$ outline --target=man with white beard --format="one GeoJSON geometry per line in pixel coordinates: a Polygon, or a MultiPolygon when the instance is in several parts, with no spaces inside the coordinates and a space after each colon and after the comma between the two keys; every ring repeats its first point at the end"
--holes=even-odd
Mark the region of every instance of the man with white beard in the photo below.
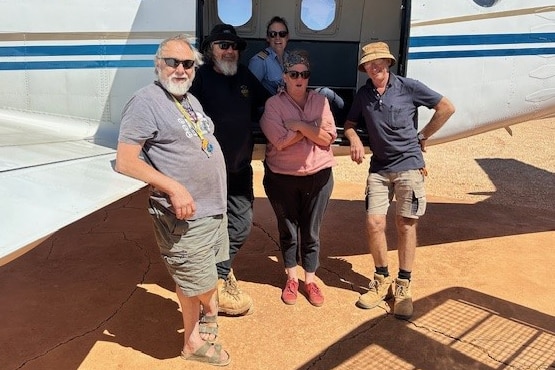
{"type": "Polygon", "coordinates": [[[185,35],[179,35],[161,42],[155,58],[155,70],[158,80],[136,92],[124,107],[117,148],[116,170],[150,184],[149,212],[154,224],[155,236],[165,265],[176,284],[176,292],[181,306],[184,329],[184,343],[181,353],[182,359],[222,366],[230,364],[230,357],[220,344],[215,343],[217,335],[217,298],[216,294],[217,278],[216,262],[229,259],[229,240],[227,231],[225,162],[222,150],[214,135],[214,124],[204,112],[198,100],[188,92],[195,75],[195,67],[202,64],[202,56],[190,43],[185,35]],[[201,310],[205,314],[199,322],[201,310]],[[140,158],[142,151],[145,161],[140,158]]]}
{"type": "Polygon", "coordinates": [[[254,195],[253,188],[253,172],[251,164],[254,143],[252,129],[253,123],[258,121],[269,93],[247,67],[239,63],[240,52],[246,48],[246,42],[238,36],[233,26],[228,24],[217,24],[202,44],[205,64],[197,70],[196,77],[191,88],[191,93],[198,98],[208,116],[213,120],[215,127],[215,135],[221,145],[226,163],[228,183],[227,192],[227,207],[229,242],[230,242],[229,260],[217,264],[218,276],[218,292],[219,312],[234,316],[251,314],[253,310],[253,302],[251,297],[240,289],[232,269],[232,262],[250,234],[252,224],[254,195]]]}

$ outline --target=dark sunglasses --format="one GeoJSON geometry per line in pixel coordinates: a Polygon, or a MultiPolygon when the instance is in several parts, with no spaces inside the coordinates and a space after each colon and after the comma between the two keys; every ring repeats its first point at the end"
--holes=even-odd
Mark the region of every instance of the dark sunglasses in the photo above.
{"type": "Polygon", "coordinates": [[[288,34],[288,32],[286,31],[268,31],[267,35],[271,38],[276,38],[279,34],[279,37],[283,38],[287,36],[288,34]]]}
{"type": "Polygon", "coordinates": [[[195,64],[195,60],[179,60],[175,58],[161,58],[165,63],[168,66],[172,68],[176,68],[180,65],[182,65],[184,69],[188,69],[192,68],[195,64]]]}
{"type": "Polygon", "coordinates": [[[289,70],[291,71],[286,71],[286,75],[287,74],[293,79],[298,79],[300,75],[303,79],[308,79],[310,76],[311,72],[308,70],[300,72],[293,70],[289,70]]]}
{"type": "Polygon", "coordinates": [[[238,44],[234,42],[224,41],[217,41],[212,44],[214,44],[218,45],[221,50],[228,50],[230,47],[234,50],[238,50],[239,48],[238,44]]]}

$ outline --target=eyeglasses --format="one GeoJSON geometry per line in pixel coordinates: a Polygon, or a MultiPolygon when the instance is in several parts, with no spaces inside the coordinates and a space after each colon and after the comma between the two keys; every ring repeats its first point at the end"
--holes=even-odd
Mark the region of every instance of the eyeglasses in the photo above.
{"type": "Polygon", "coordinates": [[[224,41],[217,41],[212,44],[214,44],[218,45],[221,50],[228,50],[230,47],[234,50],[238,50],[239,48],[238,44],[234,42],[224,41]]]}
{"type": "Polygon", "coordinates": [[[164,60],[165,64],[170,67],[172,68],[176,68],[180,65],[182,65],[184,69],[188,69],[192,68],[195,64],[195,60],[179,60],[175,58],[159,58],[163,60],[164,60]]]}
{"type": "Polygon", "coordinates": [[[293,79],[298,79],[300,75],[303,79],[308,79],[310,76],[311,72],[308,70],[300,72],[298,71],[292,70],[284,72],[287,74],[293,79]]]}
{"type": "Polygon", "coordinates": [[[284,38],[288,35],[288,31],[268,31],[267,35],[271,38],[276,38],[279,34],[279,37],[284,38]]]}

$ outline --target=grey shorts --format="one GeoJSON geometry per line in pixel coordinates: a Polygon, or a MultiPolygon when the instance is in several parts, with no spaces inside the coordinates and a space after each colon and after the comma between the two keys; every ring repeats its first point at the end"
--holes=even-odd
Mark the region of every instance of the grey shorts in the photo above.
{"type": "Polygon", "coordinates": [[[216,287],[218,277],[216,267],[216,263],[229,260],[229,240],[227,226],[227,218],[226,214],[191,220],[179,220],[171,213],[162,211],[159,207],[150,207],[149,212],[155,225],[155,234],[162,258],[170,275],[186,296],[191,297],[206,293],[216,287]]]}
{"type": "Polygon", "coordinates": [[[424,183],[424,176],[421,170],[411,170],[400,172],[388,172],[370,173],[367,179],[366,194],[366,212],[369,214],[387,214],[389,206],[394,196],[396,200],[396,214],[403,217],[417,219],[425,213],[426,207],[426,199],[424,183]]]}

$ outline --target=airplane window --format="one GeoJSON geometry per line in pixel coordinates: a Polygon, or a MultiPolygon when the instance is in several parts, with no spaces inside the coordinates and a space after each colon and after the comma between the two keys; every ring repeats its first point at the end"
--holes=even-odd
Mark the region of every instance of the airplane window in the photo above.
{"type": "Polygon", "coordinates": [[[217,3],[218,17],[225,23],[230,24],[236,27],[246,24],[250,20],[252,16],[252,0],[218,0],[217,3]]]}
{"type": "Polygon", "coordinates": [[[310,30],[319,31],[326,29],[334,21],[336,10],[336,0],[301,0],[301,20],[310,30]]]}
{"type": "Polygon", "coordinates": [[[475,3],[480,6],[485,7],[490,7],[494,5],[498,0],[474,0],[475,3]]]}

